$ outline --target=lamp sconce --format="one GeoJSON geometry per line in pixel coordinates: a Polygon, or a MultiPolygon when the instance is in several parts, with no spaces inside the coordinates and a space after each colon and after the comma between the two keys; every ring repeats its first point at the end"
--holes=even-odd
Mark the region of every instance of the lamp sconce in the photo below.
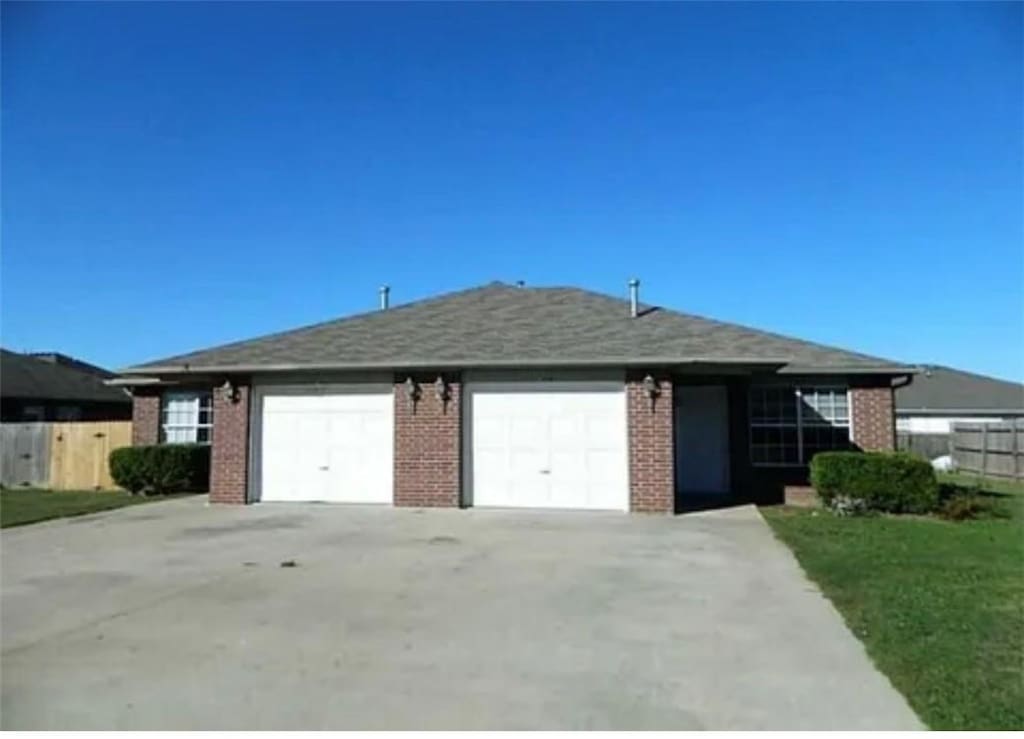
{"type": "Polygon", "coordinates": [[[661,390],[658,383],[651,374],[647,374],[643,380],[643,386],[645,393],[650,399],[652,412],[654,412],[656,400],[661,393],[661,390]]]}
{"type": "Polygon", "coordinates": [[[230,378],[228,377],[220,387],[222,397],[227,403],[234,404],[238,402],[240,397],[238,388],[233,384],[230,378]]]}
{"type": "Polygon", "coordinates": [[[410,405],[410,409],[415,412],[417,402],[420,396],[420,388],[410,375],[404,383],[405,393],[410,405]]]}
{"type": "Polygon", "coordinates": [[[433,384],[435,394],[442,407],[446,411],[447,403],[450,397],[450,390],[442,375],[439,375],[433,384]]]}

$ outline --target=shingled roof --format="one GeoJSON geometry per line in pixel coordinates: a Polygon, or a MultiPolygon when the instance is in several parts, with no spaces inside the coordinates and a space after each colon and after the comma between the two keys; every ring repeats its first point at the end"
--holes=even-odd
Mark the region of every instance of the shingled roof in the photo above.
{"type": "Polygon", "coordinates": [[[122,374],[171,374],[183,372],[279,371],[302,369],[383,369],[555,366],[627,366],[714,363],[769,365],[790,372],[804,371],[905,374],[910,368],[891,361],[643,304],[637,318],[631,318],[628,301],[585,290],[566,287],[528,288],[496,283],[377,311],[167,358],[122,370],[122,374]]]}
{"type": "Polygon", "coordinates": [[[1024,414],[1024,384],[1011,382],[941,366],[928,365],[909,385],[896,390],[896,408],[898,413],[908,414],[994,412],[1024,414]]]}
{"type": "Polygon", "coordinates": [[[130,403],[132,399],[121,389],[104,384],[104,377],[97,373],[98,367],[90,371],[6,350],[0,349],[0,395],[6,398],[87,402],[130,403]]]}

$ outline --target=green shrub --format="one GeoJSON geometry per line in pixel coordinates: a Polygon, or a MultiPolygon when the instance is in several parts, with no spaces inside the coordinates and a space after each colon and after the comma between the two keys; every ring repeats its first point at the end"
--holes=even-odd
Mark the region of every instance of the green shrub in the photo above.
{"type": "Polygon", "coordinates": [[[857,452],[822,452],[813,457],[810,467],[811,482],[824,503],[831,507],[836,498],[863,500],[866,509],[894,513],[926,513],[935,510],[939,501],[939,487],[933,470],[928,460],[906,453],[857,452]]]}
{"type": "Polygon", "coordinates": [[[208,490],[210,463],[210,446],[197,444],[169,444],[127,447],[112,450],[109,460],[111,476],[116,484],[135,494],[160,494],[183,491],[197,492],[208,490]]]}

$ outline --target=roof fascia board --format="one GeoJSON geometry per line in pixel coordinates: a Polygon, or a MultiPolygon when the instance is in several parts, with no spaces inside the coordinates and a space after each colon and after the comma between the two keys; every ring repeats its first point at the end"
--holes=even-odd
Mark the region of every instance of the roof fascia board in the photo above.
{"type": "Polygon", "coordinates": [[[306,364],[284,363],[188,366],[182,365],[131,367],[119,371],[123,380],[131,380],[131,375],[141,375],[144,380],[151,381],[155,375],[248,374],[252,373],[371,370],[456,369],[487,368],[586,367],[687,367],[695,365],[744,365],[760,369],[774,369],[781,374],[871,374],[904,375],[917,373],[919,368],[899,365],[874,366],[790,367],[784,358],[687,358],[654,356],[631,359],[610,359],[604,360],[582,359],[553,360],[549,359],[511,360],[452,360],[438,361],[422,360],[398,362],[310,363],[306,364]]]}
{"type": "Polygon", "coordinates": [[[1011,415],[1024,415],[1024,408],[942,408],[938,409],[934,408],[901,408],[897,407],[895,411],[897,415],[920,415],[953,416],[965,414],[990,415],[1010,414],[1011,415]]]}

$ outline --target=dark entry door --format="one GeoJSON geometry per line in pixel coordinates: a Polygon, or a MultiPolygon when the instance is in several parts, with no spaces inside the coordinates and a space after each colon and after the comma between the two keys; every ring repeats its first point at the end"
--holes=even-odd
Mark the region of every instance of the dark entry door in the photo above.
{"type": "Polygon", "coordinates": [[[675,449],[677,490],[684,494],[714,494],[723,495],[729,493],[729,459],[728,398],[726,386],[721,385],[676,386],[673,391],[675,402],[675,449]]]}

